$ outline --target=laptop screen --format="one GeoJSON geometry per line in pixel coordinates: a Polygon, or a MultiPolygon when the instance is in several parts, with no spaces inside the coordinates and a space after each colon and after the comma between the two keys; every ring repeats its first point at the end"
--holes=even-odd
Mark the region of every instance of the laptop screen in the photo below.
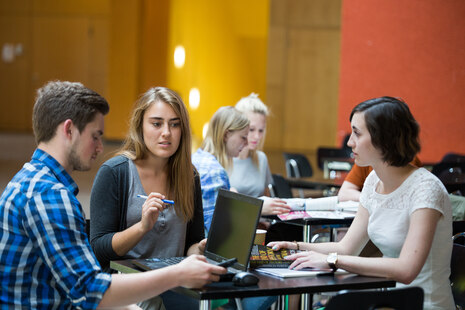
{"type": "Polygon", "coordinates": [[[260,217],[263,201],[259,199],[229,191],[220,189],[218,195],[205,250],[205,255],[210,258],[216,260],[221,260],[233,258],[237,258],[237,262],[233,267],[240,270],[246,270],[248,264],[258,222],[260,217]]]}

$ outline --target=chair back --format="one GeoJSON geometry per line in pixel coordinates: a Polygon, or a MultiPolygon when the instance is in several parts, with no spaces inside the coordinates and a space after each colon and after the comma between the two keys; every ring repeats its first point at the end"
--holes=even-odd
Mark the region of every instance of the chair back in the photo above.
{"type": "Polygon", "coordinates": [[[458,163],[465,163],[465,155],[454,153],[446,153],[442,159],[441,158],[441,162],[458,163]]]}
{"type": "Polygon", "coordinates": [[[313,170],[311,165],[309,161],[305,155],[297,153],[289,153],[283,152],[283,156],[285,160],[286,171],[287,177],[293,177],[297,178],[304,177],[311,177],[313,174],[313,170]]]}
{"type": "Polygon", "coordinates": [[[452,292],[454,299],[455,304],[461,307],[465,307],[465,263],[464,265],[465,257],[465,246],[454,242],[452,251],[451,262],[451,274],[450,276],[452,292]]]}
{"type": "Polygon", "coordinates": [[[444,171],[457,172],[465,172],[465,162],[440,162],[433,165],[431,172],[439,178],[444,171]]]}
{"type": "Polygon", "coordinates": [[[270,188],[270,193],[272,197],[287,198],[293,198],[293,196],[291,188],[285,179],[285,178],[278,174],[272,174],[272,179],[273,183],[270,188]]]}
{"type": "Polygon", "coordinates": [[[324,161],[330,159],[338,159],[351,158],[352,151],[349,147],[349,149],[341,148],[319,147],[317,150],[317,158],[318,166],[320,170],[324,170],[324,161]]]}
{"type": "Polygon", "coordinates": [[[452,167],[454,168],[449,168],[440,172],[438,177],[444,185],[449,193],[457,193],[458,195],[465,196],[465,170],[463,170],[459,167],[452,167]]]}
{"type": "Polygon", "coordinates": [[[380,291],[357,291],[339,294],[331,298],[326,305],[325,310],[338,310],[342,309],[349,310],[372,310],[385,307],[400,310],[419,310],[423,309],[423,305],[424,293],[422,288],[416,287],[409,287],[405,288],[380,291]]]}

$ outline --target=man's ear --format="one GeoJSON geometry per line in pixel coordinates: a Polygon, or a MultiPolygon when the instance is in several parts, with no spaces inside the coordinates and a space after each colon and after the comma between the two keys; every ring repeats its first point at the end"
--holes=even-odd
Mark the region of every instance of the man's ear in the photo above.
{"type": "Polygon", "coordinates": [[[68,119],[64,121],[63,126],[63,132],[64,136],[70,139],[72,138],[73,131],[75,127],[71,119],[68,119]]]}

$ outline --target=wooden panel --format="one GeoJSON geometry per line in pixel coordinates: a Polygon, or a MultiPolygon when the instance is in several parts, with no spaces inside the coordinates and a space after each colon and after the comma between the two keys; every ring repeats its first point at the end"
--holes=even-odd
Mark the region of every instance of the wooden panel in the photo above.
{"type": "Polygon", "coordinates": [[[341,0],[293,0],[287,1],[288,5],[288,22],[291,27],[308,27],[339,28],[340,24],[341,4],[341,0]]]}
{"type": "Polygon", "coordinates": [[[166,1],[143,0],[142,18],[140,52],[140,68],[139,66],[140,77],[139,94],[147,91],[150,87],[159,86],[166,86],[167,82],[167,76],[168,64],[172,63],[173,55],[168,55],[169,23],[169,9],[170,3],[166,1]]]}
{"type": "Polygon", "coordinates": [[[0,128],[1,130],[28,131],[31,127],[31,111],[33,96],[30,86],[30,80],[31,30],[31,24],[29,19],[25,16],[6,16],[0,15],[0,47],[2,50],[6,43],[13,48],[14,57],[11,61],[0,60],[0,128]]]}
{"type": "Polygon", "coordinates": [[[89,58],[89,41],[88,37],[89,27],[89,23],[87,17],[66,17],[48,16],[46,17],[34,17],[33,22],[33,87],[36,88],[40,87],[48,81],[56,79],[82,82],[85,86],[89,84],[88,74],[89,58]]]}
{"type": "Polygon", "coordinates": [[[76,1],[48,0],[42,0],[38,1],[33,1],[34,11],[36,14],[43,15],[67,15],[71,14],[73,15],[77,14],[84,15],[106,15],[109,11],[110,0],[80,0],[76,1]]]}
{"type": "Polygon", "coordinates": [[[274,148],[282,148],[283,130],[283,118],[282,118],[285,108],[284,103],[283,105],[286,83],[287,51],[287,32],[285,28],[280,26],[270,26],[267,65],[267,97],[266,104],[270,107],[271,114],[268,119],[267,126],[267,138],[265,141],[265,148],[267,149],[274,148]]]}
{"type": "Polygon", "coordinates": [[[91,18],[89,21],[89,43],[88,84],[87,86],[98,92],[100,94],[105,97],[107,96],[108,64],[108,18],[91,18]]]}
{"type": "Polygon", "coordinates": [[[339,70],[338,56],[339,52],[339,31],[319,29],[315,30],[291,30],[289,39],[290,43],[287,62],[288,63],[286,97],[285,102],[286,106],[284,120],[285,124],[284,135],[284,148],[293,149],[312,150],[321,145],[332,145],[335,139],[337,120],[337,108],[338,98],[337,94],[339,70]]]}
{"type": "Polygon", "coordinates": [[[107,98],[110,104],[110,112],[106,119],[105,137],[111,139],[123,139],[127,131],[127,122],[133,105],[139,94],[138,81],[139,74],[138,70],[139,52],[140,12],[141,5],[140,1],[113,0],[111,3],[110,15],[109,54],[108,94],[107,98]]]}
{"type": "Polygon", "coordinates": [[[339,66],[341,0],[315,0],[311,1],[303,0],[294,0],[284,1],[272,0],[270,11],[270,25],[268,51],[267,84],[267,102],[272,109],[273,115],[269,118],[267,140],[265,144],[265,150],[276,151],[297,151],[307,154],[312,161],[317,147],[323,145],[335,145],[336,137],[339,66]]]}
{"type": "MultiPolygon", "coordinates": [[[[270,26],[279,26],[286,27],[288,22],[288,1],[276,0],[271,0],[270,11],[270,26]]],[[[269,34],[273,33],[269,30],[269,34]]]]}

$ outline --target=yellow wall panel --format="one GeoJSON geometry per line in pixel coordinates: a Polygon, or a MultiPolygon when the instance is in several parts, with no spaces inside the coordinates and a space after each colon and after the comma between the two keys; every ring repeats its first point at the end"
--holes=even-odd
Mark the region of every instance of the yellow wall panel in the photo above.
{"type": "Polygon", "coordinates": [[[105,137],[109,139],[120,139],[124,137],[127,131],[127,122],[134,102],[139,94],[139,73],[138,69],[139,63],[139,40],[140,26],[139,22],[140,12],[140,1],[113,0],[110,11],[109,57],[108,68],[108,94],[107,98],[110,104],[110,113],[106,118],[105,137]]]}
{"type": "Polygon", "coordinates": [[[168,85],[178,91],[188,104],[189,89],[196,86],[200,91],[200,105],[198,110],[190,110],[193,132],[197,141],[201,140],[203,126],[220,106],[233,105],[242,97],[254,92],[259,93],[265,100],[266,51],[267,45],[268,1],[258,1],[248,8],[249,12],[241,15],[238,7],[247,7],[249,2],[242,0],[232,2],[207,0],[197,1],[175,0],[171,2],[170,17],[170,31],[168,67],[168,85]],[[175,45],[184,45],[186,52],[186,62],[184,67],[180,69],[174,68],[172,57],[175,45]],[[244,27],[256,29],[249,32],[244,31],[244,27]]]}

